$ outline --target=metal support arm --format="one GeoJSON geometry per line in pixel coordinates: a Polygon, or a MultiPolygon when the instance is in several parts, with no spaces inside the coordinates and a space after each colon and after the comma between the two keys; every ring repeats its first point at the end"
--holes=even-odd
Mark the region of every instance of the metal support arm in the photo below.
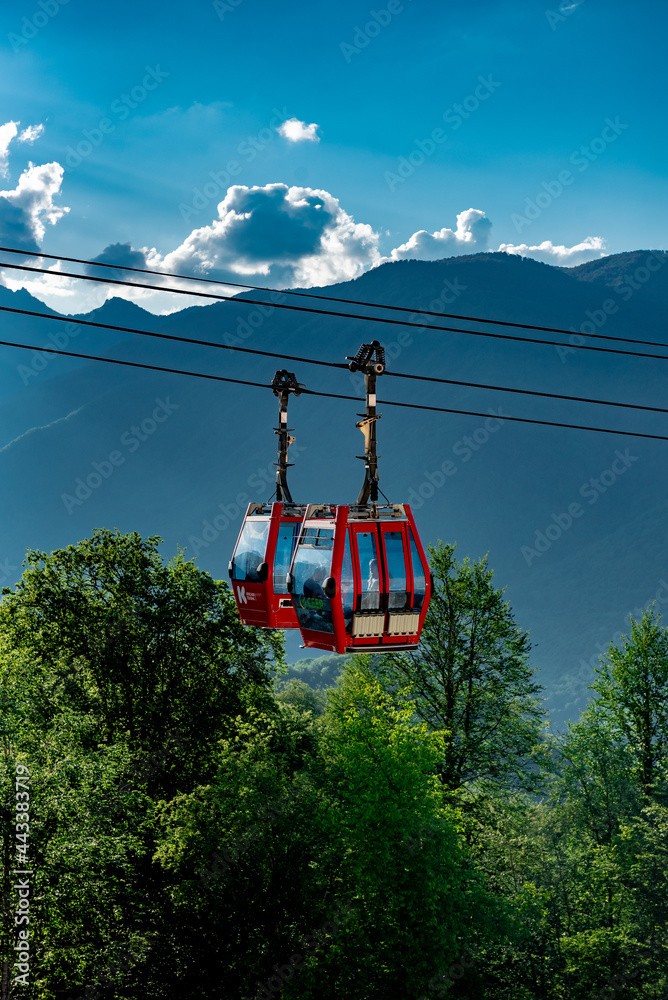
{"type": "Polygon", "coordinates": [[[287,426],[287,411],[289,396],[292,391],[297,397],[304,385],[297,382],[294,374],[284,369],[275,373],[271,386],[275,394],[279,399],[279,427],[274,429],[278,436],[278,455],[276,479],[276,500],[280,502],[293,503],[287,481],[287,469],[292,465],[288,461],[288,448],[295,440],[287,426]]]}
{"type": "Polygon", "coordinates": [[[385,371],[385,360],[384,349],[376,339],[370,344],[363,344],[354,358],[346,358],[350,362],[349,367],[352,372],[359,371],[364,374],[366,395],[366,414],[357,414],[363,418],[355,424],[364,435],[365,447],[365,456],[356,456],[365,461],[365,476],[363,485],[357,500],[357,505],[367,505],[370,500],[374,507],[378,499],[378,471],[376,447],[376,423],[382,415],[376,413],[376,377],[385,371]]]}

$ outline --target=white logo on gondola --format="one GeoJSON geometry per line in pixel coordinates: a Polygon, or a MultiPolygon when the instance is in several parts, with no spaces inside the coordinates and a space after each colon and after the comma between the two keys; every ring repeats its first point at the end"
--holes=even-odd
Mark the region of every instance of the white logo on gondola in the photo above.
{"type": "Polygon", "coordinates": [[[247,602],[246,592],[244,587],[239,587],[238,590],[238,597],[245,605],[247,602]]]}

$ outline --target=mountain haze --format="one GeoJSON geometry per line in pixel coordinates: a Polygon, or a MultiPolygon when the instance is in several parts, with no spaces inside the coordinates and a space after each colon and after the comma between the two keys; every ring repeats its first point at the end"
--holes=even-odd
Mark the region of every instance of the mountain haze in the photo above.
{"type": "MultiPolygon", "coordinates": [[[[513,335],[517,341],[426,329],[430,323],[482,332],[477,322],[408,315],[418,328],[273,308],[276,301],[379,317],[379,308],[297,299],[280,293],[248,293],[265,307],[223,301],[158,318],[127,301],[111,299],[86,319],[338,363],[376,337],[387,347],[388,373],[378,381],[380,485],[391,501],[411,501],[424,541],[456,541],[459,557],[488,558],[521,626],[531,630],[534,661],[556,724],[579,714],[600,648],[628,626],[628,615],[655,598],[668,604],[666,524],[666,442],[511,422],[509,416],[668,435],[666,415],[398,378],[389,373],[399,372],[660,407],[664,406],[662,361],[580,349],[582,331],[667,345],[668,269],[664,253],[636,250],[565,270],[500,252],[430,262],[409,260],[383,265],[350,282],[311,291],[358,300],[574,330],[573,338],[493,325],[488,332],[513,335]],[[387,399],[478,412],[471,416],[392,407],[387,399]],[[557,341],[561,347],[526,342],[530,339],[557,341]]],[[[6,586],[17,580],[26,548],[51,550],[79,540],[101,525],[163,537],[169,557],[179,545],[214,577],[223,578],[246,502],[271,497],[275,456],[276,399],[269,390],[4,348],[0,365],[1,579],[6,586]],[[77,486],[91,476],[98,486],[77,486]]],[[[191,370],[267,384],[277,368],[289,368],[309,389],[361,397],[360,380],[347,372],[298,362],[226,351],[3,313],[3,340],[191,370]]],[[[289,424],[296,436],[290,482],[296,500],[348,502],[356,497],[362,477],[361,436],[354,424],[360,407],[353,401],[301,396],[290,401],[289,424]]],[[[27,293],[0,288],[0,305],[51,313],[27,293]]],[[[659,347],[587,339],[589,345],[662,354],[659,347]]],[[[294,660],[301,655],[294,637],[288,645],[294,660]]]]}

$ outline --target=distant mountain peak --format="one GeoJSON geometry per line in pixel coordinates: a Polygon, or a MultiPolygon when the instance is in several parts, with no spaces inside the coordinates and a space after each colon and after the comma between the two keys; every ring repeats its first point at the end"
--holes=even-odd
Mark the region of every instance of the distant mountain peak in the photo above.
{"type": "Polygon", "coordinates": [[[5,286],[0,285],[0,305],[6,306],[12,308],[17,308],[40,312],[48,314],[56,314],[56,311],[47,306],[41,301],[32,295],[25,289],[20,289],[13,291],[5,286]]]}
{"type": "Polygon", "coordinates": [[[119,324],[146,322],[147,318],[154,320],[158,317],[129,300],[115,296],[106,301],[99,307],[89,312],[72,314],[79,318],[85,318],[108,323],[119,324]]]}

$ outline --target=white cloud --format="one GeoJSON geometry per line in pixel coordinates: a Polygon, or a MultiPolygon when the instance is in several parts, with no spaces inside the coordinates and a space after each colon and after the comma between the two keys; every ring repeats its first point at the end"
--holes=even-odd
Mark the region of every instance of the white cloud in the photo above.
{"type": "Polygon", "coordinates": [[[369,225],[357,223],[341,207],[338,200],[324,190],[275,183],[260,187],[232,186],[218,206],[218,218],[209,225],[192,231],[182,245],[164,257],[160,268],[186,273],[238,280],[239,275],[260,279],[277,287],[286,287],[340,281],[354,278],[379,261],[378,235],[369,225]]]}
{"type": "Polygon", "coordinates": [[[581,242],[570,247],[563,245],[556,245],[547,240],[535,246],[530,246],[526,244],[515,245],[511,244],[501,244],[498,249],[503,252],[530,258],[557,266],[576,266],[585,262],[607,256],[604,240],[600,237],[587,237],[581,242]]]}
{"type": "Polygon", "coordinates": [[[54,198],[59,195],[64,172],[62,166],[56,162],[39,165],[30,164],[22,173],[15,189],[0,191],[0,236],[4,242],[22,249],[37,250],[45,234],[45,223],[54,224],[70,209],[54,203],[54,198]]]}
{"type": "MultiPolygon", "coordinates": [[[[179,246],[165,254],[147,246],[136,249],[129,243],[110,243],[95,259],[101,263],[217,279],[226,295],[225,282],[247,282],[278,288],[323,286],[356,278],[380,263],[408,259],[436,260],[449,257],[491,251],[491,222],[483,210],[471,208],[458,214],[455,229],[446,228],[430,233],[422,229],[384,258],[379,251],[380,234],[367,224],[359,223],[342,208],[338,200],[325,190],[275,183],[259,186],[233,185],[217,207],[217,216],[209,225],[193,230],[179,246]]],[[[150,280],[157,290],[123,288],[66,278],[59,273],[63,266],[55,263],[45,275],[25,277],[17,272],[4,272],[5,283],[12,288],[23,287],[56,310],[71,313],[96,309],[107,299],[119,295],[155,313],[166,314],[203,303],[201,299],[171,295],[161,287],[172,282],[156,274],[150,280]]],[[[0,240],[38,252],[46,223],[55,223],[67,209],[54,204],[64,174],[59,164],[53,163],[25,170],[14,191],[0,192],[0,240]]],[[[602,238],[589,237],[572,246],[556,245],[547,240],[537,245],[502,243],[498,250],[560,266],[572,266],[607,255],[602,238]]],[[[136,277],[132,272],[88,267],[89,274],[136,277]]],[[[188,292],[202,289],[195,282],[181,284],[188,292]]],[[[227,286],[232,295],[239,290],[227,286]]]]}
{"type": "MultiPolygon", "coordinates": [[[[405,259],[436,260],[443,258],[492,250],[490,243],[492,224],[483,211],[472,208],[458,214],[456,230],[445,228],[433,233],[421,230],[413,234],[407,242],[392,250],[390,256],[382,258],[382,262],[405,259]]],[[[605,241],[600,237],[588,237],[574,246],[556,245],[548,240],[533,246],[526,244],[500,244],[498,251],[527,257],[557,266],[575,266],[586,261],[606,256],[605,241]]]]}
{"type": "MultiPolygon", "coordinates": [[[[36,166],[31,161],[21,174],[15,188],[0,191],[0,242],[19,249],[37,252],[44,236],[46,223],[54,224],[70,209],[56,204],[54,200],[60,193],[64,169],[56,162],[36,166]]],[[[0,126],[0,176],[8,177],[7,163],[9,146],[18,133],[19,121],[11,121],[0,126]]],[[[18,141],[31,143],[41,135],[44,129],[43,125],[39,124],[25,128],[18,137],[18,141]]],[[[14,273],[5,278],[15,278],[14,273]]]]}
{"type": "Polygon", "coordinates": [[[19,122],[10,121],[0,126],[0,176],[4,177],[8,177],[8,154],[9,146],[11,142],[17,134],[19,122]]]}
{"type": "Polygon", "coordinates": [[[18,141],[32,143],[44,133],[44,124],[38,124],[26,127],[18,137],[18,141]]]}
{"type": "MultiPolygon", "coordinates": [[[[96,259],[100,262],[215,278],[223,283],[220,292],[226,295],[225,281],[244,281],[279,288],[324,285],[355,278],[379,262],[378,235],[369,225],[356,222],[327,191],[276,183],[260,187],[233,186],[218,207],[218,216],[210,225],[194,230],[179,247],[163,256],[153,248],[134,249],[129,243],[108,245],[96,259]]],[[[63,278],[55,267],[38,279],[14,279],[14,274],[5,278],[9,287],[23,287],[58,311],[79,312],[99,307],[105,299],[120,295],[155,313],[165,314],[203,303],[201,299],[171,295],[167,292],[101,285],[63,278]]],[[[126,273],[88,267],[87,272],[122,276],[126,273]]],[[[157,275],[149,280],[158,287],[171,282],[157,275]]],[[[180,283],[189,290],[202,290],[199,284],[180,283]]],[[[145,280],[128,272],[129,279],[145,280]]],[[[239,289],[229,288],[232,295],[239,289]]]]}
{"type": "Polygon", "coordinates": [[[316,134],[319,127],[316,123],[307,124],[294,117],[282,123],[277,129],[280,135],[292,142],[306,141],[319,142],[321,138],[316,134]]]}
{"type": "Polygon", "coordinates": [[[395,261],[405,259],[436,260],[459,255],[487,251],[492,224],[483,211],[471,208],[458,214],[456,230],[444,228],[431,234],[424,230],[414,233],[407,242],[392,250],[390,256],[383,261],[395,261]]]}

